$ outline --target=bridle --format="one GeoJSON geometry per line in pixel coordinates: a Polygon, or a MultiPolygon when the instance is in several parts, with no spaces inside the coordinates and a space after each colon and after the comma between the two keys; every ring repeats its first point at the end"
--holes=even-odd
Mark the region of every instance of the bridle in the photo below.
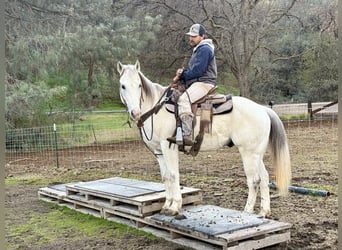
{"type": "Polygon", "coordinates": [[[166,102],[169,100],[169,97],[164,98],[164,100],[162,100],[164,96],[168,93],[171,88],[171,85],[169,85],[164,91],[163,93],[155,105],[149,110],[148,111],[141,115],[140,119],[138,121],[138,128],[143,127],[144,122],[151,116],[158,113],[160,109],[164,104],[166,102]]]}
{"type": "MultiPolygon", "coordinates": [[[[137,122],[137,126],[138,126],[141,138],[143,138],[143,133],[147,141],[151,141],[153,137],[153,115],[158,113],[161,108],[169,99],[168,95],[163,100],[163,98],[171,89],[171,85],[174,83],[171,83],[164,91],[157,102],[156,103],[152,108],[140,116],[139,120],[137,122]],[[144,127],[144,123],[150,116],[151,118],[151,133],[148,137],[144,127]]],[[[144,101],[142,92],[144,88],[141,88],[140,107],[140,109],[143,101],[144,101]]],[[[122,97],[120,93],[121,100],[127,108],[127,104],[126,101],[122,97]]],[[[123,70],[120,75],[121,78],[122,74],[123,76],[124,70],[123,70]]],[[[140,79],[141,81],[141,76],[140,79]]]]}
{"type": "MultiPolygon", "coordinates": [[[[153,115],[158,113],[161,108],[169,99],[169,98],[167,95],[163,100],[163,98],[171,89],[171,83],[164,91],[163,93],[155,105],[149,110],[140,116],[137,125],[139,129],[142,138],[142,130],[144,134],[146,139],[149,141],[151,141],[153,137],[153,115]],[[151,133],[150,137],[148,137],[144,128],[144,123],[150,116],[151,118],[151,133]]],[[[141,106],[141,101],[140,104],[141,106]]]]}

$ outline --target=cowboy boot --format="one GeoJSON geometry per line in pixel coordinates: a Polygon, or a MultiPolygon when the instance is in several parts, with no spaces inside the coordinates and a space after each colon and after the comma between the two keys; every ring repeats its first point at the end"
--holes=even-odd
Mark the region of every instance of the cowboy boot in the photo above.
{"type": "Polygon", "coordinates": [[[194,142],[193,141],[192,130],[193,120],[193,116],[188,114],[184,114],[180,116],[181,121],[182,121],[183,139],[183,145],[186,146],[193,146],[194,142]]]}

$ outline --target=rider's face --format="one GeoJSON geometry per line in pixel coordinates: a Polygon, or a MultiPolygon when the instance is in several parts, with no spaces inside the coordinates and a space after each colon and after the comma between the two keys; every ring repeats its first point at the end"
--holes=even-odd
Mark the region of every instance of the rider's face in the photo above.
{"type": "Polygon", "coordinates": [[[190,45],[194,47],[204,39],[204,36],[189,36],[189,41],[190,45]]]}

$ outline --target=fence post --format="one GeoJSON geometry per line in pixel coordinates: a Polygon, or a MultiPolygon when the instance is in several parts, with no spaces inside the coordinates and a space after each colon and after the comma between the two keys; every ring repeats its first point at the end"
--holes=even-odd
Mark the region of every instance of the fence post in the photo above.
{"type": "Polygon", "coordinates": [[[308,112],[310,119],[310,121],[313,117],[312,107],[312,103],[310,99],[308,102],[308,112]]]}
{"type": "Polygon", "coordinates": [[[57,131],[55,122],[53,126],[54,134],[55,144],[56,158],[57,168],[59,168],[59,159],[58,150],[57,135],[57,131]]]}

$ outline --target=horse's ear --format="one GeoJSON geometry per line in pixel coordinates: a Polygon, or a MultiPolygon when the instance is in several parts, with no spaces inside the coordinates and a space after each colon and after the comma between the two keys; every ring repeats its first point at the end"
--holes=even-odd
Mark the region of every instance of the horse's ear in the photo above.
{"type": "Polygon", "coordinates": [[[117,64],[117,70],[120,75],[122,74],[123,70],[123,66],[121,62],[119,61],[117,64]]]}
{"type": "Polygon", "coordinates": [[[135,68],[139,71],[140,71],[140,62],[137,60],[135,64],[135,68]]]}

